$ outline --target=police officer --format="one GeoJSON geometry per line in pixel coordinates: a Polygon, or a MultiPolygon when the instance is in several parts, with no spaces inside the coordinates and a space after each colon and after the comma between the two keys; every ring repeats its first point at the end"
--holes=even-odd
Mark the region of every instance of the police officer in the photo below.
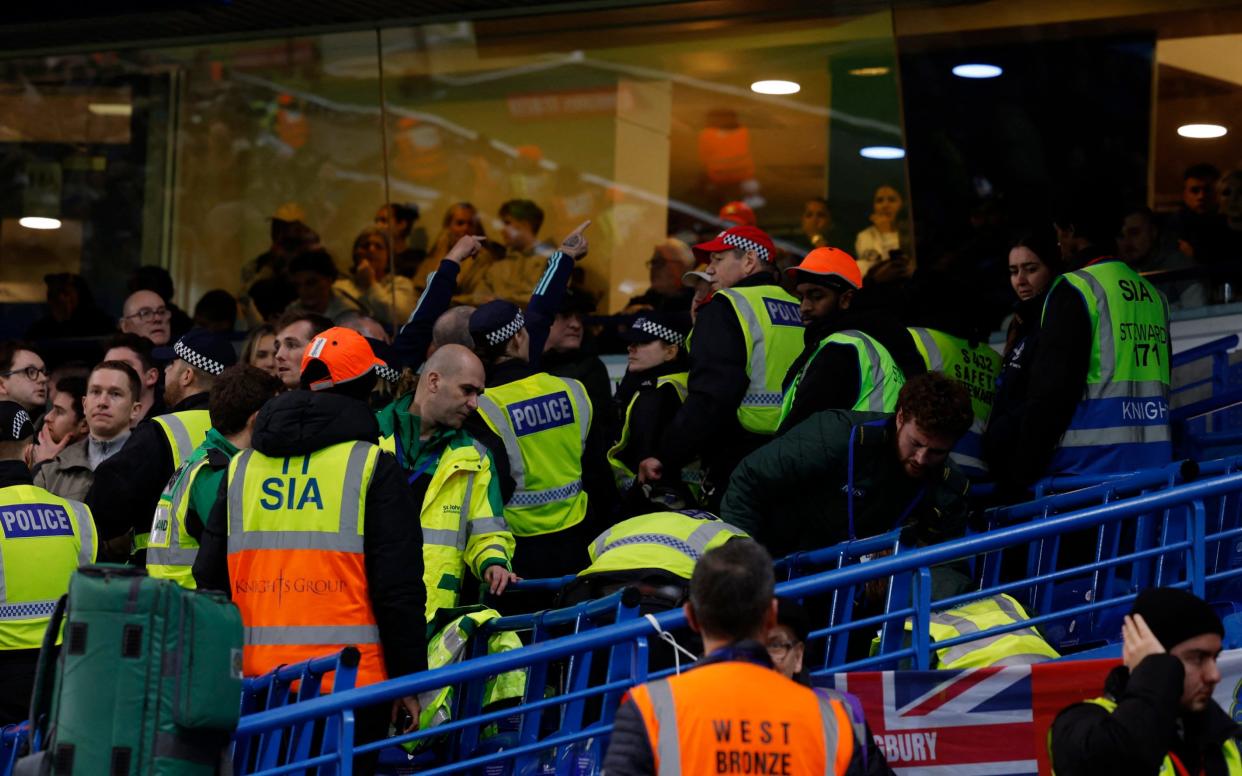
{"type": "MultiPolygon", "coordinates": [[[[626,511],[645,512],[651,507],[641,489],[632,489],[638,463],[655,453],[663,431],[676,415],[685,400],[688,390],[688,373],[684,342],[690,327],[689,313],[648,313],[641,314],[621,336],[628,342],[627,370],[620,383],[616,398],[622,413],[621,428],[618,440],[609,451],[608,458],[626,511]]],[[[697,491],[699,473],[697,465],[687,465],[682,472],[684,484],[697,491]]],[[[680,501],[686,505],[695,502],[688,488],[677,486],[680,501]]]]}
{"type": "Polygon", "coordinates": [[[754,541],[731,541],[705,554],[693,570],[686,613],[691,627],[702,635],[706,655],[687,672],[634,688],[627,694],[617,715],[603,770],[612,776],[671,773],[693,776],[723,773],[781,773],[793,776],[863,774],[863,747],[845,704],[794,682],[776,671],[761,640],[776,622],[777,603],[773,595],[774,581],[771,557],[754,541]]]}
{"type": "MultiPolygon", "coordinates": [[[[418,512],[399,465],[375,445],[380,430],[365,401],[376,379],[374,368],[379,363],[361,334],[335,326],[310,340],[300,367],[302,390],[286,392],[265,404],[256,420],[250,449],[239,452],[230,465],[205,528],[193,573],[199,588],[229,591],[247,629],[243,655],[244,674],[255,677],[285,663],[295,663],[354,644],[362,652],[356,682],[365,685],[427,669],[421,530],[409,516],[418,512]]],[[[362,742],[384,736],[393,708],[360,709],[358,725],[362,742]]],[[[412,696],[397,701],[415,722],[420,717],[418,699],[412,696]]]]}
{"type": "Polygon", "coordinates": [[[1015,443],[1005,449],[1005,487],[1022,490],[1046,475],[1106,474],[1159,466],[1172,460],[1168,407],[1171,358],[1167,302],[1159,291],[1124,262],[1110,255],[1113,222],[1095,214],[1086,212],[1067,216],[1058,225],[1063,250],[1073,251],[1072,264],[1082,267],[1055,279],[1044,306],[1039,344],[1030,368],[1027,394],[1015,443]]]}
{"type": "Polygon", "coordinates": [[[951,454],[951,458],[968,476],[981,478],[988,476],[988,467],[983,455],[983,433],[990,415],[1002,361],[1001,355],[985,342],[960,336],[940,329],[924,327],[910,327],[909,332],[928,371],[938,371],[962,383],[970,392],[974,421],[969,431],[961,438],[951,454]]]}
{"type": "Polygon", "coordinates": [[[516,489],[505,505],[504,516],[516,540],[515,571],[521,577],[551,577],[572,573],[583,566],[582,548],[593,534],[592,510],[607,510],[614,488],[606,461],[606,439],[594,428],[593,407],[581,382],[536,371],[527,363],[531,338],[527,332],[522,311],[512,303],[500,300],[481,305],[471,317],[470,328],[476,351],[486,368],[486,391],[478,400],[478,419],[502,440],[516,489]]]}
{"type": "MultiPolygon", "coordinates": [[[[993,666],[1025,665],[1057,659],[1061,657],[1033,625],[940,649],[933,644],[934,658],[931,668],[940,669],[961,669],[993,666]]],[[[931,612],[929,630],[932,642],[941,642],[968,634],[1009,626],[1030,619],[1026,611],[1017,600],[1007,594],[999,594],[968,602],[948,609],[931,612]]],[[[912,630],[912,623],[907,620],[906,631],[912,630]]]]}
{"type": "Polygon", "coordinates": [[[850,312],[853,295],[863,287],[863,277],[854,258],[840,249],[825,246],[812,250],[800,264],[786,270],[800,301],[800,314],[805,327],[805,347],[791,366],[781,385],[784,391],[779,432],[788,430],[816,412],[827,409],[885,412],[895,411],[898,394],[906,376],[881,340],[856,325],[850,312]]]}
{"type": "Polygon", "coordinates": [[[437,349],[426,361],[415,392],[402,397],[378,413],[383,448],[393,452],[403,470],[416,503],[421,505],[425,582],[427,591],[426,618],[430,622],[438,609],[457,607],[468,568],[476,579],[486,582],[491,593],[499,596],[516,577],[511,569],[515,543],[506,523],[500,484],[490,451],[461,426],[476,408],[484,389],[485,371],[477,356],[463,346],[451,344],[437,349]]]}
{"type": "Polygon", "coordinates": [[[96,468],[94,481],[85,499],[95,515],[102,542],[111,542],[110,548],[124,547],[123,556],[134,550],[133,563],[145,563],[145,543],[124,541],[126,536],[146,536],[159,498],[171,476],[204,440],[211,423],[208,408],[209,392],[217,377],[236,361],[236,353],[226,337],[203,329],[191,329],[170,348],[155,349],[152,356],[159,360],[172,359],[165,369],[165,400],[173,411],[138,424],[121,450],[96,468]]]}
{"type": "Polygon", "coordinates": [[[27,719],[40,646],[58,598],[66,593],[74,569],[95,562],[97,541],[91,512],[84,504],[59,497],[34,485],[24,457],[35,433],[29,416],[22,406],[12,401],[0,401],[0,579],[5,593],[0,600],[0,725],[15,724],[27,719]]]}
{"type": "Polygon", "coordinates": [[[706,270],[717,290],[698,312],[689,347],[691,360],[686,401],[664,434],[656,454],[640,463],[639,479],[644,482],[660,480],[667,472],[673,477],[692,460],[699,458],[717,489],[707,497],[708,507],[719,503],[722,487],[736,463],[776,432],[780,419],[783,377],[802,348],[802,325],[797,300],[776,284],[773,265],[776,249],[767,234],[755,227],[737,226],[720,233],[715,239],[694,246],[696,257],[709,262],[706,270]]]}
{"type": "Polygon", "coordinates": [[[1199,774],[1242,775],[1241,726],[1213,700],[1213,691],[1222,678],[1218,663],[1225,628],[1210,604],[1185,591],[1171,588],[1151,588],[1140,593],[1123,625],[1123,664],[1110,671],[1104,684],[1105,695],[1063,709],[1052,724],[1048,741],[1053,769],[1058,776],[1079,776],[1103,774],[1199,774]]]}
{"type": "Polygon", "coordinates": [[[229,462],[240,450],[249,448],[255,420],[262,406],[284,388],[275,376],[255,367],[239,364],[226,369],[216,381],[210,393],[209,410],[212,424],[203,442],[169,480],[156,508],[149,535],[140,540],[147,543],[147,570],[151,577],[171,579],[188,588],[195,588],[192,570],[203,525],[210,515],[229,462]]]}

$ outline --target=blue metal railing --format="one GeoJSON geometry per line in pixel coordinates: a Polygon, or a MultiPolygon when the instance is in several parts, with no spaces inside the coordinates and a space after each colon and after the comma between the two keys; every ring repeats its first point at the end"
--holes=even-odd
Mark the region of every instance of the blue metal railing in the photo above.
{"type": "MultiPolygon", "coordinates": [[[[1103,569],[1178,559],[1165,575],[1152,574],[1154,582],[1186,587],[1202,597],[1209,586],[1242,576],[1242,569],[1210,563],[1212,548],[1235,542],[1242,534],[1235,522],[1216,528],[1210,513],[1219,512],[1223,503],[1242,494],[1242,473],[1232,472],[1137,496],[1017,524],[968,537],[782,582],[776,589],[781,597],[812,600],[838,592],[858,590],[870,583],[889,583],[888,607],[879,615],[831,624],[812,632],[810,639],[828,642],[846,638],[851,631],[881,629],[879,655],[820,667],[814,677],[847,669],[891,667],[904,660],[919,668],[928,667],[933,650],[1071,616],[1124,606],[1136,592],[1103,590],[1089,601],[1059,611],[1033,610],[1031,621],[932,644],[927,634],[932,608],[930,577],[936,567],[1082,530],[1129,521],[1140,515],[1160,515],[1164,523],[1180,526],[1184,537],[1150,547],[1139,548],[1070,568],[1044,571],[1035,578],[997,584],[936,602],[937,607],[950,606],[996,593],[1093,574],[1103,569]],[[910,644],[903,644],[906,618],[913,620],[910,644]]],[[[465,685],[470,693],[490,676],[514,670],[527,670],[528,688],[540,687],[549,665],[565,660],[582,670],[589,654],[606,649],[615,651],[607,680],[593,687],[575,676],[564,694],[543,698],[541,689],[530,693],[522,711],[544,711],[617,693],[647,678],[647,639],[654,632],[650,622],[633,619],[570,636],[548,640],[519,650],[477,658],[461,664],[244,716],[236,732],[239,741],[313,720],[334,719],[343,712],[448,685],[465,685]]],[[[569,773],[572,744],[608,734],[607,708],[596,718],[579,717],[545,730],[536,725],[524,726],[515,746],[501,751],[466,756],[427,773],[459,771],[512,759],[532,761],[542,753],[555,753],[557,772],[569,773]]],[[[505,710],[458,718],[445,726],[350,748],[344,740],[337,751],[261,772],[274,774],[296,771],[313,764],[335,761],[343,774],[349,772],[348,755],[381,748],[394,742],[473,729],[495,722],[509,712],[505,710]]],[[[662,631],[685,628],[684,614],[677,609],[653,616],[662,631]]]]}

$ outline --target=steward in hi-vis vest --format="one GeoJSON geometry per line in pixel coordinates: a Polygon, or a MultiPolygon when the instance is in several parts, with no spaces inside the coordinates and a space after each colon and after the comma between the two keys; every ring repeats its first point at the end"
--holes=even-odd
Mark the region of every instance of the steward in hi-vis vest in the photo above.
{"type": "Polygon", "coordinates": [[[839,696],[820,694],[776,672],[762,640],[777,622],[771,556],[753,540],[735,540],[709,551],[698,561],[691,578],[687,614],[691,628],[702,635],[705,656],[683,673],[635,687],[627,694],[618,710],[603,772],[631,776],[642,774],[680,774],[687,776],[726,774],[785,774],[795,776],[862,774],[864,746],[855,730],[864,730],[863,722],[854,719],[839,696]]]}
{"type": "Polygon", "coordinates": [[[584,564],[583,548],[593,533],[590,503],[601,490],[608,504],[614,491],[605,456],[605,440],[592,430],[594,409],[581,382],[533,370],[527,362],[530,339],[521,310],[509,302],[497,301],[480,306],[471,316],[470,329],[486,371],[486,390],[478,400],[477,419],[502,440],[515,488],[504,509],[505,522],[516,541],[513,569],[519,576],[537,578],[558,576],[574,572],[584,564]]]}
{"type": "MultiPolygon", "coordinates": [[[[204,529],[193,571],[199,589],[227,590],[241,611],[245,632],[243,663],[246,676],[260,675],[283,663],[294,663],[354,645],[362,655],[357,682],[364,685],[426,669],[425,597],[421,530],[411,516],[419,513],[399,465],[375,444],[380,430],[365,401],[376,380],[374,366],[379,363],[361,334],[335,326],[316,336],[303,352],[301,389],[281,394],[264,405],[256,421],[250,448],[232,459],[218,500],[204,529]]],[[[360,740],[372,740],[386,733],[391,707],[381,711],[362,709],[359,715],[360,740]]],[[[415,697],[401,699],[415,721],[421,712],[415,697]]]]}
{"type": "Polygon", "coordinates": [[[146,543],[154,512],[169,480],[203,441],[211,424],[207,407],[211,386],[226,367],[236,363],[236,354],[227,337],[201,329],[191,329],[172,346],[153,350],[153,359],[170,362],[165,369],[164,400],[173,411],[138,424],[121,450],[98,466],[92,486],[85,499],[96,519],[101,545],[118,546],[118,539],[128,535],[134,537],[118,560],[128,560],[138,565],[145,564],[146,543]]]}
{"type": "Polygon", "coordinates": [[[985,342],[973,342],[936,329],[911,327],[909,332],[928,370],[940,372],[962,383],[970,392],[975,421],[954,449],[951,458],[969,476],[986,477],[988,468],[983,456],[983,434],[990,414],[1002,363],[1001,355],[985,342]]]}
{"type": "Polygon", "coordinates": [[[804,347],[785,375],[779,432],[784,433],[817,412],[829,409],[874,412],[894,412],[897,396],[908,375],[890,351],[890,346],[906,346],[905,333],[885,316],[855,314],[851,307],[855,294],[862,288],[863,278],[855,259],[840,249],[824,246],[812,250],[799,265],[788,268],[786,272],[800,301],[800,315],[805,326],[804,347]]]}
{"type": "Polygon", "coordinates": [[[149,535],[142,539],[147,545],[147,571],[151,577],[172,579],[184,587],[195,588],[192,570],[203,527],[213,508],[230,461],[241,449],[248,448],[257,414],[264,404],[283,389],[279,379],[257,368],[242,364],[231,367],[220,376],[210,402],[212,425],[203,442],[169,480],[154,514],[149,535]]]}
{"type": "Polygon", "coordinates": [[[34,485],[23,457],[35,433],[27,411],[15,402],[1,401],[0,406],[0,586],[0,725],[16,724],[27,719],[40,646],[58,599],[67,592],[71,575],[79,567],[95,561],[97,545],[94,525],[89,509],[80,502],[64,499],[34,485]]]}
{"type": "MultiPolygon", "coordinates": [[[[640,461],[654,454],[664,429],[677,413],[688,395],[688,376],[684,342],[691,325],[688,313],[642,313],[621,336],[629,343],[627,369],[614,399],[623,417],[618,439],[609,452],[609,462],[622,497],[623,513],[639,514],[649,511],[650,503],[640,487],[634,488],[636,470],[640,461]]],[[[672,488],[683,505],[696,504],[700,492],[701,472],[696,461],[682,468],[682,483],[661,483],[667,488],[672,488]]]]}
{"type": "Polygon", "coordinates": [[[715,239],[693,247],[697,258],[709,262],[706,270],[717,290],[700,309],[687,344],[690,355],[687,396],[680,410],[664,431],[657,453],[639,463],[638,480],[651,483],[667,478],[678,482],[679,472],[697,458],[705,468],[705,496],[708,508],[718,504],[731,471],[745,455],[761,445],[776,432],[781,412],[782,380],[802,347],[802,324],[796,300],[777,284],[772,263],[776,250],[769,236],[755,227],[737,226],[720,233],[715,239]]]}

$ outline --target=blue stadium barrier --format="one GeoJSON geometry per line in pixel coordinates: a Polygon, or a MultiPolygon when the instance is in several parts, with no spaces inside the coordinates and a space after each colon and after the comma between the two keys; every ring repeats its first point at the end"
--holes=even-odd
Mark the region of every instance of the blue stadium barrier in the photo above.
{"type": "MultiPolygon", "coordinates": [[[[929,634],[932,570],[936,567],[1086,529],[1125,523],[1143,515],[1160,515],[1163,522],[1180,527],[1183,538],[1065,569],[1042,572],[1034,578],[990,585],[935,602],[937,609],[1121,566],[1154,565],[1175,557],[1177,573],[1150,577],[1169,586],[1185,587],[1202,597],[1211,586],[1242,577],[1242,568],[1210,568],[1212,546],[1237,543],[1242,531],[1237,525],[1220,530],[1210,527],[1209,506],[1242,494],[1242,472],[1229,472],[1119,501],[1111,501],[966,537],[781,582],[776,591],[783,598],[818,600],[835,592],[888,583],[887,605],[881,613],[813,629],[809,639],[828,643],[860,630],[865,636],[880,631],[878,654],[838,663],[828,658],[811,672],[814,679],[845,670],[893,668],[905,663],[922,670],[930,664],[932,651],[1080,614],[1127,606],[1137,590],[1101,590],[1091,599],[1057,611],[1031,610],[1031,620],[931,644],[929,634]],[[906,637],[905,620],[912,620],[912,637],[906,637]]],[[[446,725],[356,747],[340,719],[349,710],[448,685],[466,686],[466,695],[480,694],[487,678],[512,670],[527,670],[529,678],[522,730],[507,748],[482,752],[463,749],[463,758],[444,761],[424,772],[428,774],[455,773],[514,761],[514,774],[541,764],[557,773],[571,774],[582,765],[578,742],[590,741],[598,753],[610,727],[613,703],[604,703],[593,717],[565,715],[564,707],[594,698],[615,697],[629,686],[646,680],[648,640],[654,632],[651,622],[635,618],[497,655],[482,656],[452,666],[247,715],[240,722],[236,736],[240,742],[321,719],[340,728],[340,744],[335,751],[316,752],[299,761],[257,771],[264,774],[286,773],[335,762],[340,773],[349,773],[349,757],[356,752],[378,750],[393,743],[449,734],[462,735],[503,719],[511,710],[459,716],[446,725]],[[548,666],[561,661],[582,671],[590,656],[600,650],[611,650],[607,680],[594,686],[584,685],[583,673],[569,678],[561,694],[545,697],[538,676],[546,677],[548,666]],[[552,710],[555,725],[529,725],[526,720],[552,710]]],[[[676,609],[653,616],[661,631],[673,631],[686,627],[684,614],[676,609]]],[[[544,618],[571,618],[565,613],[547,613],[544,618]]]]}
{"type": "Polygon", "coordinates": [[[1174,355],[1172,361],[1173,368],[1183,367],[1202,359],[1210,359],[1211,369],[1206,377],[1173,386],[1170,399],[1176,400],[1178,394],[1201,393],[1204,387],[1211,388],[1207,396],[1177,407],[1171,411],[1170,417],[1175,453],[1180,456],[1198,458],[1234,453],[1242,449],[1242,368],[1242,363],[1230,364],[1229,352],[1238,346],[1238,335],[1231,335],[1174,355]]]}
{"type": "Polygon", "coordinates": [[[0,776],[10,776],[18,758],[26,753],[25,749],[29,734],[29,722],[24,722],[17,724],[4,726],[0,731],[0,776]]]}

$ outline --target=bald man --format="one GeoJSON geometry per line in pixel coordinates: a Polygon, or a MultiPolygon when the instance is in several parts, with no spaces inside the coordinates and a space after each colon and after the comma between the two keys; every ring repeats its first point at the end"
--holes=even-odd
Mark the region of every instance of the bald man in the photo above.
{"type": "Polygon", "coordinates": [[[452,343],[473,349],[474,343],[469,330],[469,320],[476,308],[472,306],[458,306],[449,309],[437,318],[433,327],[430,351],[432,352],[445,345],[452,343]]]}
{"type": "Polygon", "coordinates": [[[163,346],[168,344],[171,332],[171,315],[163,299],[157,293],[147,290],[138,290],[125,299],[119,325],[120,331],[134,334],[147,338],[157,346],[163,346]]]}
{"type": "Polygon", "coordinates": [[[377,414],[384,437],[380,445],[395,454],[421,507],[425,580],[427,588],[427,617],[430,622],[438,609],[460,605],[459,591],[476,585],[464,577],[467,570],[498,596],[516,578],[510,567],[515,543],[504,519],[501,481],[490,449],[462,428],[465,419],[473,412],[484,389],[485,375],[482,363],[469,349],[455,343],[441,346],[425,362],[416,391],[397,400],[377,414]],[[458,547],[458,536],[467,536],[464,551],[458,547]]]}

